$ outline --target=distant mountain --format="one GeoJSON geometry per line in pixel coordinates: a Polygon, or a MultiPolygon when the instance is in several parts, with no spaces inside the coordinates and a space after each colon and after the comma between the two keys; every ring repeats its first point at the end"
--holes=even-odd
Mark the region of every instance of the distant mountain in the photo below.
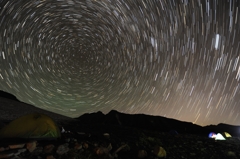
{"type": "Polygon", "coordinates": [[[154,131],[161,131],[165,132],[173,130],[175,130],[180,133],[190,133],[201,134],[202,128],[201,126],[193,124],[194,123],[180,121],[173,119],[168,118],[159,116],[154,116],[142,114],[127,114],[118,112],[118,111],[113,110],[109,112],[109,113],[105,115],[101,112],[94,113],[88,114],[84,114],[81,116],[77,118],[81,123],[86,124],[92,124],[90,125],[97,124],[103,124],[116,125],[128,127],[132,127],[149,130],[154,131]]]}
{"type": "Polygon", "coordinates": [[[21,102],[16,98],[17,97],[7,92],[5,92],[1,90],[0,91],[0,97],[12,100],[21,102]]]}
{"type": "Polygon", "coordinates": [[[97,125],[102,124],[111,126],[111,125],[127,127],[133,127],[137,129],[142,129],[151,131],[168,132],[172,131],[173,130],[179,132],[177,133],[191,134],[195,134],[202,135],[207,137],[210,132],[227,132],[234,136],[240,136],[240,131],[239,133],[240,127],[238,126],[233,126],[225,124],[214,125],[212,126],[207,126],[203,127],[192,123],[190,122],[186,122],[173,119],[160,116],[154,116],[142,114],[129,114],[121,113],[115,110],[113,110],[106,114],[106,115],[101,112],[83,114],[83,115],[77,118],[79,124],[92,125],[97,125]]]}

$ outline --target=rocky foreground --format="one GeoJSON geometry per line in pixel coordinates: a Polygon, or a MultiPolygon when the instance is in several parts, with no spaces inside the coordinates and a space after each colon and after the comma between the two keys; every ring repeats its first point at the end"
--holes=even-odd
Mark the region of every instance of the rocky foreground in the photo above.
{"type": "Polygon", "coordinates": [[[72,119],[50,112],[46,111],[16,100],[11,95],[0,92],[0,128],[17,117],[21,116],[28,113],[36,112],[43,113],[49,116],[58,123],[60,129],[64,128],[60,138],[56,140],[30,139],[0,139],[0,159],[4,158],[19,159],[136,159],[144,158],[149,159],[165,158],[170,159],[240,159],[240,146],[239,133],[240,127],[222,124],[203,127],[186,122],[179,121],[162,117],[153,116],[149,116],[141,114],[135,115],[124,114],[116,111],[112,111],[105,115],[100,112],[83,115],[76,119],[72,119]],[[225,132],[229,132],[233,137],[223,141],[208,138],[209,132],[225,132]]]}
{"type": "Polygon", "coordinates": [[[191,134],[176,134],[172,132],[165,132],[151,131],[129,127],[114,125],[99,124],[93,125],[86,125],[82,124],[80,125],[76,122],[71,122],[61,126],[65,130],[62,134],[61,138],[57,140],[36,140],[14,141],[4,140],[0,141],[0,158],[31,159],[100,159],[129,159],[140,158],[155,159],[159,158],[178,159],[240,159],[240,143],[239,139],[233,137],[227,140],[223,141],[211,139],[206,136],[195,135],[191,134]]]}

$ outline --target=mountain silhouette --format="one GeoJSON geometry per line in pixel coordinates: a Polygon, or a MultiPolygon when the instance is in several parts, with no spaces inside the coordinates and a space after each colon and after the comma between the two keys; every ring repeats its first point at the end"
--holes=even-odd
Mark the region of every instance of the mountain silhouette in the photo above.
{"type": "Polygon", "coordinates": [[[5,92],[1,90],[0,91],[0,97],[12,100],[20,102],[16,97],[16,96],[13,95],[7,92],[5,92]]]}
{"type": "Polygon", "coordinates": [[[164,117],[160,116],[154,116],[143,114],[127,114],[119,112],[115,110],[113,110],[108,113],[104,115],[101,111],[94,113],[88,113],[84,114],[76,119],[78,120],[78,124],[97,126],[99,125],[108,126],[131,127],[133,128],[146,130],[151,131],[166,132],[177,131],[178,133],[185,134],[195,134],[203,136],[208,136],[209,132],[214,132],[218,133],[219,132],[227,132],[229,133],[233,136],[240,136],[240,126],[234,126],[226,124],[222,124],[205,126],[201,126],[194,124],[190,122],[181,121],[174,119],[164,117]]]}

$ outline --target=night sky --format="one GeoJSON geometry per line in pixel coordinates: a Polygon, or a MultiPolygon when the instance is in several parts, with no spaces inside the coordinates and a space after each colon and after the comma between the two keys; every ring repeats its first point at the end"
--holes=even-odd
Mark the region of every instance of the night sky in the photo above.
{"type": "Polygon", "coordinates": [[[0,0],[0,89],[13,94],[20,100],[38,107],[71,117],[77,117],[85,113],[100,111],[107,113],[112,109],[131,114],[140,113],[163,116],[191,122],[201,125],[224,123],[236,125],[240,125],[240,88],[239,84],[240,74],[239,50],[240,40],[240,0],[122,0],[0,0]]]}

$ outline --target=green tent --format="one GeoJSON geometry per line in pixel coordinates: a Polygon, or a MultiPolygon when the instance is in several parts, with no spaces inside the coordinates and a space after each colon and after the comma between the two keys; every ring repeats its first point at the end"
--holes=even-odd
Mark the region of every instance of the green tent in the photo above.
{"type": "Polygon", "coordinates": [[[31,113],[33,114],[28,114],[20,117],[14,120],[0,130],[0,138],[32,138],[43,139],[50,138],[48,139],[59,138],[61,135],[60,131],[59,129],[55,122],[48,116],[44,114],[36,113],[31,113]]]}

